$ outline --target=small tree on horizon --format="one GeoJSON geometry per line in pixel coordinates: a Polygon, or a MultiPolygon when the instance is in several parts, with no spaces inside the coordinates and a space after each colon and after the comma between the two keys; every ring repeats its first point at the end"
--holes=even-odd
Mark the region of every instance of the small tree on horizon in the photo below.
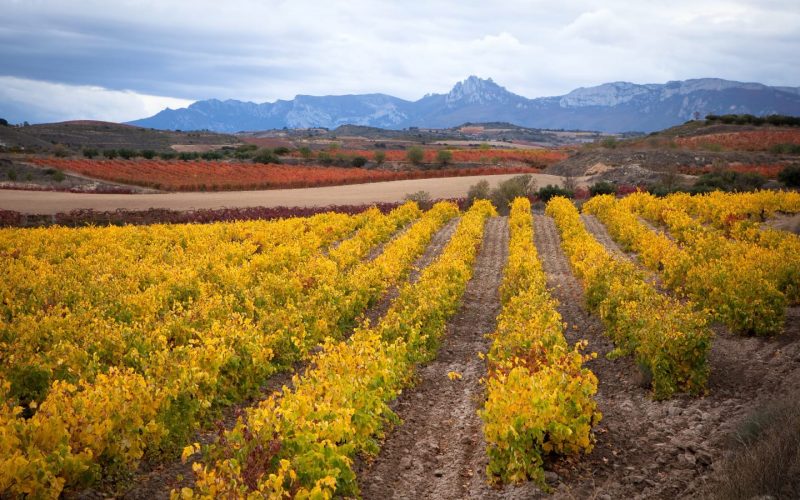
{"type": "Polygon", "coordinates": [[[423,163],[424,157],[424,151],[421,147],[417,146],[413,146],[407,151],[406,156],[408,161],[414,165],[419,165],[423,163]]]}

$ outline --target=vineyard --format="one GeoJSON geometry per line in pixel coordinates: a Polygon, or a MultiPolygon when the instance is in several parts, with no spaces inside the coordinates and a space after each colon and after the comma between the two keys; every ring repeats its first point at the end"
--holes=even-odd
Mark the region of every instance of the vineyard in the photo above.
{"type": "Polygon", "coordinates": [[[245,163],[214,161],[142,160],[97,160],[45,157],[30,159],[32,163],[42,167],[68,171],[103,180],[169,191],[208,191],[301,188],[415,179],[438,178],[494,174],[505,174],[539,172],[538,167],[518,166],[459,168],[445,168],[433,170],[408,170],[400,171],[354,168],[245,163]]]}
{"type": "MultiPolygon", "coordinates": [[[[553,164],[568,157],[568,153],[562,150],[540,149],[499,149],[487,148],[485,149],[456,149],[450,150],[453,162],[482,163],[516,162],[525,163],[542,168],[548,165],[553,164]]],[[[408,151],[395,149],[382,151],[386,161],[402,162],[407,160],[408,151]]],[[[424,149],[423,154],[423,161],[427,163],[436,163],[439,150],[435,149],[424,149]]],[[[353,154],[362,156],[371,160],[375,159],[375,151],[353,150],[353,154]]]]}
{"type": "MultiPolygon", "coordinates": [[[[579,209],[566,198],[552,198],[543,213],[518,197],[505,218],[485,199],[465,209],[443,201],[424,211],[414,204],[282,219],[109,227],[0,229],[0,498],[100,495],[165,498],[306,498],[357,497],[471,498],[532,497],[545,490],[561,498],[608,496],[707,497],[724,466],[734,424],[800,382],[800,236],[763,226],[774,215],[800,213],[799,193],[766,191],[744,194],[594,196],[579,209]]],[[[145,164],[139,161],[81,163],[145,164]]]]}
{"type": "Polygon", "coordinates": [[[777,129],[773,130],[760,130],[707,134],[698,136],[677,138],[675,142],[681,147],[692,149],[705,149],[717,147],[728,150],[761,151],[767,151],[776,146],[785,145],[800,145],[800,131],[791,129],[777,129]]]}

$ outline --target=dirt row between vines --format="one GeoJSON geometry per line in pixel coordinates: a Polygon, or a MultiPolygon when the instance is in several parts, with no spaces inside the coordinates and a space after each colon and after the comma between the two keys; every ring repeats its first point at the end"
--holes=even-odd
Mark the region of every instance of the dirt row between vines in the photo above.
{"type": "MultiPolygon", "coordinates": [[[[459,309],[448,325],[447,332],[436,359],[419,370],[417,385],[400,396],[393,406],[403,423],[388,434],[378,456],[369,463],[360,462],[357,472],[362,495],[367,499],[407,499],[434,498],[438,499],[491,498],[507,494],[488,487],[484,471],[487,463],[481,423],[477,413],[484,400],[484,389],[479,380],[486,375],[486,364],[477,355],[488,350],[489,342],[485,335],[493,331],[500,308],[499,288],[508,251],[508,227],[506,217],[495,217],[487,222],[483,241],[475,264],[473,278],[469,281],[459,309]],[[459,372],[462,376],[461,380],[449,380],[448,372],[459,372]]],[[[529,498],[538,490],[529,484],[511,490],[521,498],[529,498]]]]}
{"type": "MultiPolygon", "coordinates": [[[[169,497],[171,490],[194,486],[194,476],[191,466],[200,457],[196,456],[185,464],[178,459],[170,461],[157,463],[143,462],[140,469],[128,483],[128,487],[121,491],[113,491],[115,485],[65,494],[67,498],[84,499],[98,499],[113,496],[133,500],[151,500],[169,497]]],[[[292,387],[292,376],[297,373],[301,374],[309,367],[309,363],[297,363],[291,372],[280,372],[269,378],[261,389],[261,397],[241,402],[224,410],[222,418],[216,422],[213,429],[204,429],[196,433],[193,442],[208,444],[213,442],[221,431],[233,428],[238,418],[244,415],[246,408],[256,406],[262,400],[266,399],[273,393],[281,391],[284,386],[292,387]]],[[[413,264],[408,280],[411,284],[417,280],[422,270],[435,260],[442,252],[454,233],[460,218],[456,217],[447,223],[435,233],[422,255],[413,264]]],[[[394,286],[370,308],[364,312],[363,318],[369,320],[373,324],[385,315],[389,308],[393,299],[398,295],[399,286],[394,286]]],[[[389,242],[376,246],[364,260],[371,261],[378,257],[389,242]]],[[[399,237],[410,229],[413,222],[394,234],[392,240],[399,237]]],[[[330,247],[339,246],[338,242],[330,247]]]]}
{"type": "MultiPolygon", "coordinates": [[[[732,447],[734,433],[741,428],[751,414],[800,384],[800,313],[796,307],[789,310],[786,330],[779,338],[765,339],[736,336],[717,326],[709,358],[711,372],[707,396],[696,398],[683,395],[661,403],[652,400],[636,365],[630,357],[608,360],[605,356],[613,347],[597,317],[586,311],[582,287],[571,271],[567,258],[560,246],[560,237],[552,218],[535,214],[535,242],[546,272],[551,294],[560,301],[559,311],[568,325],[567,338],[572,343],[584,338],[589,341],[588,350],[599,356],[586,364],[600,380],[596,401],[605,418],[596,429],[597,443],[593,453],[576,461],[563,460],[553,464],[550,479],[556,479],[554,498],[683,498],[709,495],[714,472],[732,447]]],[[[615,244],[602,224],[592,216],[583,216],[587,229],[618,258],[633,258],[615,244]]]]}

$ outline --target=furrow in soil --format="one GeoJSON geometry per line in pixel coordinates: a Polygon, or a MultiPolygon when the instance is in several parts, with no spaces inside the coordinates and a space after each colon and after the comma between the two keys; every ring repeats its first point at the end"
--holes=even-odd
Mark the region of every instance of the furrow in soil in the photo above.
{"type": "Polygon", "coordinates": [[[403,423],[391,432],[376,459],[371,464],[362,464],[358,472],[363,498],[437,498],[484,498],[492,492],[485,484],[484,474],[485,460],[481,422],[476,412],[483,402],[484,390],[479,380],[485,376],[485,363],[477,356],[488,349],[488,340],[485,335],[493,331],[500,307],[499,287],[507,255],[508,236],[507,219],[498,217],[488,220],[481,248],[475,264],[474,274],[468,285],[459,311],[449,324],[447,333],[436,359],[420,370],[418,385],[401,396],[394,406],[403,423]],[[462,379],[451,381],[446,374],[452,371],[462,373],[462,379]]]}

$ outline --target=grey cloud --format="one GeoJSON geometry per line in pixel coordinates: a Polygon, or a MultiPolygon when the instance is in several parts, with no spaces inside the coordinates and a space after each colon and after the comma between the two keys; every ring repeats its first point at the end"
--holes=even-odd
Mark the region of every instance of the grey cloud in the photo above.
{"type": "Polygon", "coordinates": [[[800,7],[795,0],[740,1],[660,0],[649,2],[571,0],[558,2],[524,0],[447,2],[311,1],[200,0],[194,1],[160,0],[0,0],[0,75],[75,85],[92,85],[114,90],[195,100],[213,97],[266,101],[302,94],[386,93],[413,100],[428,92],[446,92],[456,81],[473,74],[491,78],[515,92],[530,97],[565,93],[577,87],[622,80],[641,83],[711,76],[781,85],[799,85],[800,67],[791,63],[800,48],[800,7]]]}

